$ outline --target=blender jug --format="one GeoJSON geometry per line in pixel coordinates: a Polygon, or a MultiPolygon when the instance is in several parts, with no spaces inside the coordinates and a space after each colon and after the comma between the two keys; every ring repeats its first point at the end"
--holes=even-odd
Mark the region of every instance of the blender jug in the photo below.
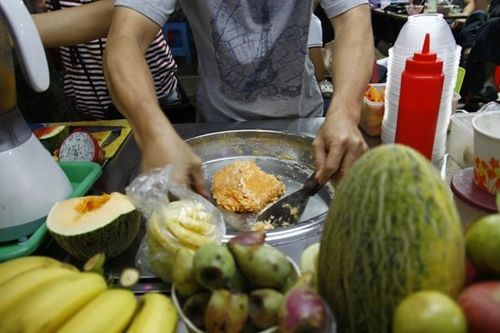
{"type": "Polygon", "coordinates": [[[25,77],[35,91],[40,92],[46,90],[49,84],[49,74],[43,46],[35,26],[22,0],[0,0],[0,242],[20,239],[33,233],[41,224],[53,204],[68,197],[73,189],[65,174],[49,153],[32,133],[17,107],[14,66],[13,65],[13,47],[15,49],[25,77]]]}

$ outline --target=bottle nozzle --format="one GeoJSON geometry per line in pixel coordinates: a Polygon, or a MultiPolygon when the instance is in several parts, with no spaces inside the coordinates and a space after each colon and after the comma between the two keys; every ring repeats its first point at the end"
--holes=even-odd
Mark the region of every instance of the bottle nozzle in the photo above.
{"type": "Polygon", "coordinates": [[[431,73],[437,72],[441,73],[443,64],[442,60],[437,58],[437,54],[430,51],[430,34],[426,32],[425,36],[422,51],[414,53],[413,58],[407,59],[406,64],[406,70],[413,72],[417,72],[424,73],[424,72],[431,73]]]}
{"type": "Polygon", "coordinates": [[[422,50],[422,54],[428,54],[430,49],[430,34],[428,33],[426,33],[422,50]]]}

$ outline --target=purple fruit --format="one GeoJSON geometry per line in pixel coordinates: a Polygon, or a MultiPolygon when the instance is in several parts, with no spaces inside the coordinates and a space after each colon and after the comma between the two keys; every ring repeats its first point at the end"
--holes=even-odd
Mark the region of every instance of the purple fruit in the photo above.
{"type": "Polygon", "coordinates": [[[328,313],[326,304],[312,286],[313,277],[311,273],[305,273],[297,282],[286,294],[279,311],[279,328],[281,333],[297,333],[301,332],[316,333],[325,332],[328,324],[328,313]]]}
{"type": "Polygon", "coordinates": [[[239,234],[231,239],[228,243],[228,247],[231,249],[231,247],[237,244],[239,245],[250,246],[260,246],[264,244],[266,235],[265,233],[258,231],[254,231],[250,232],[244,232],[239,234]]]}

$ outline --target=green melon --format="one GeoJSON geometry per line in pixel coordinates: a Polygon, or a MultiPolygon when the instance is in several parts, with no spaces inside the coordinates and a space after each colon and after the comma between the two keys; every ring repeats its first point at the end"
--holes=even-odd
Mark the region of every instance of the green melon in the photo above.
{"type": "Polygon", "coordinates": [[[384,145],[369,151],[356,162],[338,185],[323,231],[319,255],[318,288],[333,310],[338,321],[339,332],[375,332],[379,333],[390,332],[394,310],[402,299],[413,292],[428,289],[441,291],[453,297],[457,295],[463,286],[465,257],[464,240],[461,224],[447,186],[431,163],[413,149],[400,145],[384,145]]]}
{"type": "Polygon", "coordinates": [[[141,214],[135,208],[126,195],[116,192],[99,196],[89,196],[69,199],[58,202],[54,205],[48,214],[46,224],[49,231],[59,245],[71,255],[81,260],[86,260],[97,253],[105,253],[106,258],[116,257],[125,251],[135,239],[141,225],[141,214]]]}

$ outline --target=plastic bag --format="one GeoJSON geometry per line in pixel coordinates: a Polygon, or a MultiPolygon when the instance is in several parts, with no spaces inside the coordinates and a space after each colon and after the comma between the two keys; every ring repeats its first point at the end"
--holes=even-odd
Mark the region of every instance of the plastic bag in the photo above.
{"type": "Polygon", "coordinates": [[[135,178],[130,185],[126,188],[126,192],[133,204],[140,210],[147,220],[146,234],[141,243],[136,259],[137,266],[143,271],[149,271],[157,275],[165,282],[171,282],[172,272],[176,251],[182,247],[194,251],[204,244],[211,242],[220,243],[226,231],[223,217],[219,210],[205,198],[178,184],[172,180],[172,165],[164,168],[154,169],[135,178]]]}

